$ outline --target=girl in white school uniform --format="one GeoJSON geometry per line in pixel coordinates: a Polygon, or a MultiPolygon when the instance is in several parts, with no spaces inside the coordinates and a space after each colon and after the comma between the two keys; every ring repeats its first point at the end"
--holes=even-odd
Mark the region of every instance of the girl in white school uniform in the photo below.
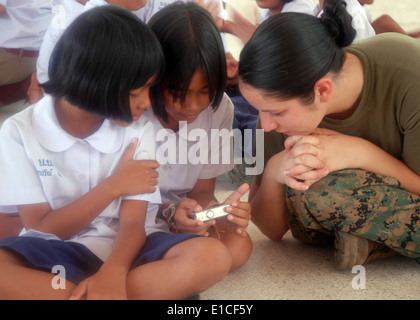
{"type": "MultiPolygon", "coordinates": [[[[44,93],[42,89],[39,85],[49,80],[48,71],[51,54],[56,44],[68,26],[82,13],[93,8],[111,4],[117,5],[132,11],[138,16],[140,10],[146,4],[146,0],[75,0],[56,0],[61,3],[55,18],[50,23],[45,33],[44,37],[39,39],[40,50],[39,55],[36,61],[36,72],[32,74],[29,88],[27,93],[29,102],[33,104],[37,102],[43,97],[44,93]]],[[[22,225],[17,213],[6,213],[0,211],[0,239],[7,236],[17,235],[22,228],[22,225]]]]}
{"type": "Polygon", "coordinates": [[[189,204],[190,211],[177,211],[166,216],[173,227],[177,231],[209,235],[221,240],[229,250],[232,257],[232,270],[241,266],[248,260],[252,250],[252,243],[245,230],[250,218],[250,207],[248,202],[239,201],[240,197],[248,190],[248,185],[243,185],[223,203],[232,205],[227,209],[230,214],[226,217],[202,223],[192,218],[192,213],[206,207],[216,200],[214,194],[216,177],[229,171],[233,168],[231,141],[220,142],[211,138],[212,132],[232,132],[233,106],[230,100],[224,92],[226,84],[226,66],[223,47],[219,31],[210,14],[195,3],[179,3],[167,6],[153,16],[149,24],[161,43],[165,56],[165,75],[161,85],[151,88],[152,110],[147,110],[147,114],[152,118],[158,132],[163,134],[158,138],[157,159],[161,164],[159,168],[159,185],[164,202],[189,204]],[[217,153],[221,156],[214,161],[210,158],[217,153]],[[198,139],[204,148],[197,151],[198,139]],[[228,160],[223,161],[222,155],[227,153],[228,160]]]}
{"type": "Polygon", "coordinates": [[[16,206],[27,231],[19,236],[0,240],[0,299],[86,298],[91,299],[108,298],[183,298],[204,289],[222,278],[230,267],[229,253],[216,241],[192,235],[173,235],[165,232],[166,222],[156,219],[156,203],[161,202],[157,185],[156,161],[150,160],[155,152],[154,126],[141,114],[150,106],[149,87],[162,75],[163,57],[159,43],[149,28],[128,11],[114,6],[103,6],[81,14],[65,32],[54,49],[50,67],[50,80],[42,86],[48,94],[43,100],[6,121],[0,132],[0,176],[0,204],[3,208],[16,206]],[[55,290],[51,284],[53,268],[58,265],[65,267],[65,289],[55,290]],[[220,262],[209,267],[208,258],[220,262]],[[169,268],[175,272],[168,275],[169,268]],[[179,275],[173,270],[182,270],[179,275]]]}

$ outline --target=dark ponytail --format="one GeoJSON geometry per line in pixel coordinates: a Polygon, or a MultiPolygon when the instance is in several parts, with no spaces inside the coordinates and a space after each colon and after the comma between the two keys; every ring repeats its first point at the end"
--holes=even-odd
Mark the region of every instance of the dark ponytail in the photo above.
{"type": "Polygon", "coordinates": [[[305,103],[312,103],[314,96],[314,89],[315,83],[329,72],[336,73],[340,71],[344,62],[344,53],[342,48],[352,43],[356,33],[351,24],[352,19],[346,10],[346,3],[342,0],[326,0],[324,4],[324,13],[320,19],[307,14],[290,12],[274,15],[261,24],[252,37],[241,52],[239,66],[239,77],[241,81],[263,91],[268,95],[285,100],[294,98],[298,98],[305,103]]]}

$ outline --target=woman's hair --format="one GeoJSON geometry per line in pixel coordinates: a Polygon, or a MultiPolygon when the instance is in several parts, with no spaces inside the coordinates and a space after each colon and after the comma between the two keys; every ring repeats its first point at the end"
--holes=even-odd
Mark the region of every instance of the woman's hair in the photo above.
{"type": "Polygon", "coordinates": [[[324,12],[320,18],[305,14],[288,12],[275,15],[264,21],[241,51],[238,74],[241,81],[253,87],[261,90],[269,96],[285,100],[294,98],[298,98],[305,103],[311,103],[314,98],[314,87],[317,81],[329,72],[336,73],[340,71],[344,62],[344,53],[343,48],[351,44],[355,37],[356,33],[352,26],[352,18],[347,11],[345,0],[326,0],[323,8],[324,12]]]}
{"type": "Polygon", "coordinates": [[[156,115],[167,122],[168,118],[163,98],[163,90],[169,90],[176,102],[184,103],[191,79],[198,69],[202,68],[208,83],[209,96],[213,109],[217,109],[223,97],[226,86],[226,58],[220,33],[212,17],[206,10],[194,3],[181,3],[177,2],[164,8],[153,16],[149,22],[149,25],[161,43],[165,57],[165,75],[162,83],[151,89],[152,108],[156,115]]]}
{"type": "Polygon", "coordinates": [[[62,97],[72,104],[88,112],[97,114],[104,117],[127,122],[131,122],[132,118],[130,106],[130,91],[141,87],[154,75],[158,81],[163,73],[164,60],[162,50],[157,39],[149,27],[139,20],[134,14],[123,8],[111,5],[91,9],[78,17],[65,31],[57,43],[50,58],[49,75],[50,80],[41,85],[47,93],[55,97],[62,97]]]}

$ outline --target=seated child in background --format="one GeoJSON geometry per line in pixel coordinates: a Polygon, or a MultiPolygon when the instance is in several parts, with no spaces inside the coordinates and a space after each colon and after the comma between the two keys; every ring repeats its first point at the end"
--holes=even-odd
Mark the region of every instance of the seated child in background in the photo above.
{"type": "Polygon", "coordinates": [[[54,6],[61,4],[61,0],[0,0],[0,103],[0,107],[22,99],[26,98],[26,92],[29,85],[31,73],[35,71],[36,61],[43,37],[54,14],[53,11],[54,6]]]}

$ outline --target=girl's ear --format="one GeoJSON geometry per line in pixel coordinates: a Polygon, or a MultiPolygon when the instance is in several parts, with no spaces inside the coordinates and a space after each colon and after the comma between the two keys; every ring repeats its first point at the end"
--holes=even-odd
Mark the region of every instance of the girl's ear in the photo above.
{"type": "Polygon", "coordinates": [[[331,96],[333,87],[333,83],[331,79],[327,77],[323,77],[317,81],[314,87],[315,98],[316,97],[321,102],[328,102],[331,96]]]}

